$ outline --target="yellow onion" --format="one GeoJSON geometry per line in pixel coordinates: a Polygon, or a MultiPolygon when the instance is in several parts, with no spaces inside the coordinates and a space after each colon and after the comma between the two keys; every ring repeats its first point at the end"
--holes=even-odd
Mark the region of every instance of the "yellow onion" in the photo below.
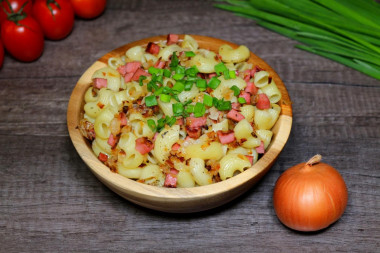
{"type": "Polygon", "coordinates": [[[343,214],[347,204],[348,198],[348,194],[346,184],[338,171],[331,166],[321,162],[321,155],[316,155],[307,162],[299,164],[286,170],[278,179],[274,188],[273,199],[274,208],[277,216],[282,223],[288,227],[300,231],[316,231],[327,227],[339,219],[343,214]]]}

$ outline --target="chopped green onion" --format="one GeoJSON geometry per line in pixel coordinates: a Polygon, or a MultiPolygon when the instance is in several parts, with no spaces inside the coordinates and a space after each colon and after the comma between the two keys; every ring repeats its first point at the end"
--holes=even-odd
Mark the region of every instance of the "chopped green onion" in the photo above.
{"type": "Polygon", "coordinates": [[[154,132],[158,129],[156,129],[156,124],[154,120],[153,119],[149,119],[148,118],[147,123],[150,129],[154,132]]]}
{"type": "Polygon", "coordinates": [[[227,80],[231,79],[229,74],[229,70],[228,69],[223,72],[223,73],[225,80],[227,80]]]}
{"type": "Polygon", "coordinates": [[[163,92],[164,86],[163,88],[162,86],[158,88],[154,93],[154,95],[157,95],[155,96],[162,94],[163,92]]]}
{"type": "Polygon", "coordinates": [[[187,81],[196,82],[199,78],[196,76],[187,76],[187,81]]]}
{"type": "Polygon", "coordinates": [[[232,107],[231,102],[229,101],[224,101],[224,99],[220,99],[222,100],[216,100],[214,104],[217,109],[221,111],[226,111],[231,109],[232,107]]]}
{"type": "Polygon", "coordinates": [[[235,85],[234,85],[231,87],[229,88],[234,92],[234,96],[238,96],[240,93],[240,89],[235,85]]]}
{"type": "Polygon", "coordinates": [[[204,90],[207,86],[207,83],[205,79],[198,79],[196,82],[196,86],[199,88],[204,88],[204,90]]]}
{"type": "Polygon", "coordinates": [[[146,106],[150,107],[153,106],[157,105],[157,100],[155,95],[153,95],[145,97],[145,102],[146,106]]]}
{"type": "Polygon", "coordinates": [[[202,103],[197,102],[194,108],[194,115],[197,119],[197,117],[202,117],[205,113],[206,109],[204,104],[202,103]]]}
{"type": "Polygon", "coordinates": [[[162,93],[167,94],[173,94],[173,90],[169,87],[168,86],[164,86],[163,89],[162,93]]]}
{"type": "Polygon", "coordinates": [[[164,71],[165,70],[153,67],[150,67],[148,70],[149,73],[153,75],[162,75],[164,71]]]}
{"type": "Polygon", "coordinates": [[[172,90],[178,92],[176,93],[181,93],[185,88],[185,84],[184,86],[183,82],[177,81],[179,82],[176,82],[174,86],[173,85],[172,90]]]}
{"type": "Polygon", "coordinates": [[[218,76],[219,76],[226,71],[228,71],[227,67],[225,66],[223,62],[220,63],[214,66],[215,71],[218,76]]]}
{"type": "Polygon", "coordinates": [[[143,79],[144,81],[147,77],[143,75],[140,76],[138,82],[139,80],[139,85],[142,86],[143,86],[143,79]]]}
{"type": "Polygon", "coordinates": [[[240,104],[245,104],[246,103],[246,99],[242,97],[240,97],[239,96],[238,101],[240,104]]]}
{"type": "Polygon", "coordinates": [[[177,81],[180,80],[182,80],[184,78],[185,74],[179,73],[178,73],[174,75],[173,76],[172,78],[177,81]]]}
{"type": "Polygon", "coordinates": [[[193,113],[194,111],[195,105],[190,104],[188,105],[187,106],[185,110],[187,113],[193,113]]]}
{"type": "Polygon", "coordinates": [[[186,91],[190,91],[192,89],[193,83],[193,82],[186,81],[185,84],[184,90],[186,91]]]}
{"type": "Polygon", "coordinates": [[[166,123],[170,126],[174,125],[175,124],[177,119],[175,118],[177,117],[171,116],[173,117],[168,117],[167,115],[166,119],[166,123]]]}
{"type": "Polygon", "coordinates": [[[174,116],[181,116],[184,110],[183,104],[179,103],[174,103],[172,106],[172,108],[174,116]]]}
{"type": "Polygon", "coordinates": [[[236,77],[236,72],[232,70],[230,70],[229,73],[229,75],[231,79],[235,79],[236,77]]]}
{"type": "Polygon", "coordinates": [[[220,80],[215,77],[212,77],[209,82],[208,84],[208,88],[209,87],[213,89],[216,89],[219,85],[221,82],[220,80]]]}
{"type": "Polygon", "coordinates": [[[172,73],[171,72],[170,70],[166,69],[164,69],[163,75],[168,78],[170,78],[172,73]]]}
{"type": "Polygon", "coordinates": [[[173,97],[177,102],[181,102],[179,99],[177,94],[174,94],[173,97]]]}
{"type": "Polygon", "coordinates": [[[163,75],[159,75],[158,77],[157,75],[156,81],[161,84],[163,84],[163,75]]]}
{"type": "Polygon", "coordinates": [[[204,94],[203,101],[203,103],[207,106],[211,107],[213,104],[213,99],[210,95],[206,94],[204,94]]]}
{"type": "Polygon", "coordinates": [[[192,99],[189,99],[189,100],[182,104],[185,106],[191,103],[192,103],[192,99]]]}
{"type": "Polygon", "coordinates": [[[178,66],[179,62],[178,58],[176,54],[176,52],[173,52],[171,59],[171,63],[170,63],[169,67],[173,70],[178,66]]]}
{"type": "Polygon", "coordinates": [[[171,98],[171,96],[166,94],[160,94],[160,99],[162,102],[166,102],[166,103],[170,102],[171,98]]]}
{"type": "Polygon", "coordinates": [[[165,118],[160,118],[157,122],[157,132],[159,132],[165,125],[165,118]]]}
{"type": "Polygon", "coordinates": [[[186,68],[180,65],[178,65],[175,70],[176,74],[184,74],[186,69],[184,69],[186,68]]]}
{"type": "Polygon", "coordinates": [[[192,51],[186,51],[185,54],[186,57],[191,57],[195,56],[195,53],[192,51]]]}
{"type": "Polygon", "coordinates": [[[199,71],[196,66],[192,66],[191,68],[186,69],[185,74],[189,77],[196,77],[199,71]]]}

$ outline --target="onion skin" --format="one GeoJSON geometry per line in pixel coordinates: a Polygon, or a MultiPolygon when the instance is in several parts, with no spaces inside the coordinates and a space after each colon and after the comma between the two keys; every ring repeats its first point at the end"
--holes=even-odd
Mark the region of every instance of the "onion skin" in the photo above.
{"type": "Polygon", "coordinates": [[[286,170],[278,179],[274,188],[273,199],[274,208],[279,219],[284,225],[295,230],[302,231],[315,231],[323,229],[327,227],[339,219],[343,214],[347,204],[348,198],[347,188],[345,183],[339,172],[329,165],[321,162],[314,164],[308,162],[299,164],[286,170]]]}

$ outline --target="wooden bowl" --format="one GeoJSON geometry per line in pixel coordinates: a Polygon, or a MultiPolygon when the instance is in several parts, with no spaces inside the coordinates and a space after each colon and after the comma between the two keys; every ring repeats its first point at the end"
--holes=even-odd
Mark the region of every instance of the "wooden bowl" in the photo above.
{"type": "MultiPolygon", "coordinates": [[[[210,185],[190,188],[167,188],[151,186],[132,180],[113,172],[101,162],[97,158],[94,154],[89,143],[81,134],[78,128],[79,122],[83,115],[83,108],[84,104],[83,97],[91,82],[91,77],[95,70],[105,67],[110,57],[122,55],[130,48],[139,45],[144,46],[151,42],[155,42],[161,40],[165,40],[167,36],[156,36],[127,44],[106,54],[89,67],[81,77],[75,87],[70,98],[67,115],[68,130],[73,144],[80,156],[99,180],[116,193],[128,200],[136,204],[149,208],[165,212],[180,213],[186,213],[202,211],[219,206],[228,202],[242,194],[250,188],[264,176],[273,164],[283,148],[289,136],[292,123],[292,112],[291,101],[285,86],[277,74],[270,66],[257,56],[252,53],[248,61],[269,72],[282,94],[282,98],[279,103],[282,110],[278,120],[273,129],[274,135],[272,142],[263,156],[252,167],[241,173],[227,180],[210,185]]],[[[219,39],[208,37],[195,35],[191,35],[198,42],[200,47],[216,52],[221,45],[228,44],[235,48],[239,45],[219,39]]],[[[183,35],[180,35],[180,39],[183,39],[183,35]]]]}

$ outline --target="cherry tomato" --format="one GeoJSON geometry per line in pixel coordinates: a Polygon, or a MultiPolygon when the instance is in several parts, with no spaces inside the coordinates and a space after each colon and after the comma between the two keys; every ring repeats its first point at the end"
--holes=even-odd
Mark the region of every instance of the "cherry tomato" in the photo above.
{"type": "Polygon", "coordinates": [[[8,4],[6,0],[0,0],[0,24],[5,20],[6,20],[8,15],[7,14],[8,12],[9,14],[16,13],[22,9],[22,13],[23,12],[29,15],[30,14],[32,14],[32,0],[8,0],[9,4],[8,6],[8,4]],[[4,8],[5,9],[7,13],[4,13],[4,8]],[[11,8],[11,10],[9,7],[10,4],[11,8]]]}
{"type": "Polygon", "coordinates": [[[59,40],[64,38],[72,31],[74,23],[74,12],[70,2],[67,0],[35,0],[33,7],[33,15],[40,25],[44,33],[46,38],[53,40],[59,40]]]}
{"type": "Polygon", "coordinates": [[[72,5],[74,9],[75,14],[79,17],[87,19],[91,19],[96,17],[100,15],[104,10],[106,5],[107,0],[71,0],[72,5]]]}
{"type": "Polygon", "coordinates": [[[16,14],[6,20],[2,23],[1,30],[1,36],[5,49],[15,58],[21,61],[29,62],[35,60],[40,57],[43,51],[44,45],[44,37],[43,32],[40,26],[36,20],[30,16],[23,14],[16,14]]]}
{"type": "Polygon", "coordinates": [[[4,58],[4,50],[3,45],[0,39],[0,69],[2,67],[4,58]]]}

